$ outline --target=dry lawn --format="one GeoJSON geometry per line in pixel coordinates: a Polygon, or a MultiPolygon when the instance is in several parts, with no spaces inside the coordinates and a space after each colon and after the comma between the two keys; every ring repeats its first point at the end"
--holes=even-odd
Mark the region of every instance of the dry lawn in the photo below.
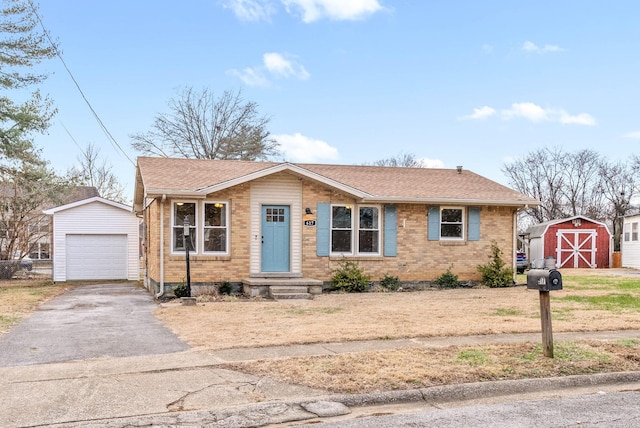
{"type": "MultiPolygon", "coordinates": [[[[310,301],[232,300],[199,303],[197,307],[186,307],[176,303],[164,304],[155,315],[191,345],[205,349],[218,349],[359,340],[529,332],[540,332],[539,293],[522,286],[503,289],[476,289],[430,290],[415,292],[338,294],[323,294],[310,301]]],[[[580,270],[571,271],[563,270],[564,290],[551,292],[551,305],[554,331],[594,331],[640,329],[640,274],[635,277],[611,276],[602,274],[585,276],[580,270]],[[580,299],[596,298],[600,296],[627,296],[639,303],[627,308],[623,305],[609,308],[606,304],[597,305],[580,299]]]]}
{"type": "MultiPolygon", "coordinates": [[[[464,289],[411,292],[350,294],[323,294],[310,301],[231,300],[199,303],[197,307],[184,307],[176,303],[165,304],[155,313],[163,322],[193,346],[204,350],[357,340],[531,332],[540,332],[539,293],[519,286],[505,289],[464,289]]],[[[591,341],[555,342],[555,359],[543,357],[540,343],[511,344],[467,347],[453,346],[442,349],[405,349],[315,357],[290,358],[230,364],[228,368],[330,391],[351,393],[413,388],[435,385],[488,380],[510,379],[635,370],[640,370],[640,338],[613,343],[591,341]]],[[[564,290],[550,293],[554,332],[569,331],[640,330],[640,275],[634,272],[614,276],[608,271],[573,271],[564,269],[564,290]]]]}
{"type": "Polygon", "coordinates": [[[64,291],[64,286],[59,285],[55,285],[48,279],[15,279],[10,281],[0,281],[0,333],[4,333],[8,331],[11,326],[15,324],[28,315],[37,307],[44,302],[64,291]]]}

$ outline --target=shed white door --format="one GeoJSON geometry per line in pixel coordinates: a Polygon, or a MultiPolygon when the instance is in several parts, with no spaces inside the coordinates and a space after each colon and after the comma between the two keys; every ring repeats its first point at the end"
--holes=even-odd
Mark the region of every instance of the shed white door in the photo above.
{"type": "Polygon", "coordinates": [[[66,235],[66,274],[67,280],[82,280],[95,279],[99,280],[116,279],[127,279],[127,235],[66,235]]]}
{"type": "Polygon", "coordinates": [[[586,229],[580,229],[578,230],[559,230],[557,233],[557,261],[556,263],[558,267],[573,268],[596,268],[596,240],[597,234],[596,230],[586,229]]]}

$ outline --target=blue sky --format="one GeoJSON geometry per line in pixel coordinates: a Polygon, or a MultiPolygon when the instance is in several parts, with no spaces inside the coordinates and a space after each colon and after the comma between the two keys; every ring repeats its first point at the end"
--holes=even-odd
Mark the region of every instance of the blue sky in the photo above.
{"type": "Polygon", "coordinates": [[[260,112],[272,118],[268,130],[283,145],[281,161],[362,164],[408,152],[436,167],[455,168],[457,164],[508,186],[503,164],[539,148],[560,147],[566,151],[593,149],[615,162],[639,152],[640,140],[640,24],[640,1],[563,1],[273,0],[111,1],[61,0],[40,2],[40,15],[51,36],[59,41],[64,60],[104,124],[128,156],[123,155],[105,135],[59,60],[53,59],[42,64],[52,74],[41,88],[53,99],[59,111],[48,134],[35,139],[45,157],[60,172],[74,165],[82,147],[94,143],[132,195],[136,153],[131,147],[130,134],[148,131],[156,114],[168,111],[167,101],[184,87],[207,88],[219,95],[226,90],[242,90],[244,99],[258,103],[260,112]]]}

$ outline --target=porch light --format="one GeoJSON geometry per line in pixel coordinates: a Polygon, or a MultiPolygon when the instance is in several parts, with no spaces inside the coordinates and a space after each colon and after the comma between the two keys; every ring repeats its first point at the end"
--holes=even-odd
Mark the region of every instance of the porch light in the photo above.
{"type": "Polygon", "coordinates": [[[574,227],[580,227],[581,225],[581,220],[576,218],[572,220],[572,225],[573,223],[574,227]]]}
{"type": "Polygon", "coordinates": [[[214,207],[217,208],[222,208],[223,206],[223,204],[218,202],[214,204],[214,207]]]}
{"type": "Polygon", "coordinates": [[[190,269],[189,246],[188,240],[190,233],[190,224],[187,216],[185,216],[184,221],[184,230],[183,234],[184,238],[185,253],[186,261],[186,275],[187,293],[187,297],[191,297],[190,269]]]}

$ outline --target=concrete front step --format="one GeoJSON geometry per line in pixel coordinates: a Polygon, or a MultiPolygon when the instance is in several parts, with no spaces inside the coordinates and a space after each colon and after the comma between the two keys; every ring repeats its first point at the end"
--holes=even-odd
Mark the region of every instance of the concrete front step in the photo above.
{"type": "Polygon", "coordinates": [[[304,299],[307,300],[311,300],[313,299],[313,295],[309,293],[284,293],[286,294],[278,293],[270,293],[272,299],[277,300],[296,300],[294,299],[300,300],[304,299]]]}
{"type": "Polygon", "coordinates": [[[253,277],[243,280],[243,292],[251,297],[263,297],[276,299],[312,299],[314,294],[322,294],[322,281],[310,278],[294,277],[253,277]]]}

